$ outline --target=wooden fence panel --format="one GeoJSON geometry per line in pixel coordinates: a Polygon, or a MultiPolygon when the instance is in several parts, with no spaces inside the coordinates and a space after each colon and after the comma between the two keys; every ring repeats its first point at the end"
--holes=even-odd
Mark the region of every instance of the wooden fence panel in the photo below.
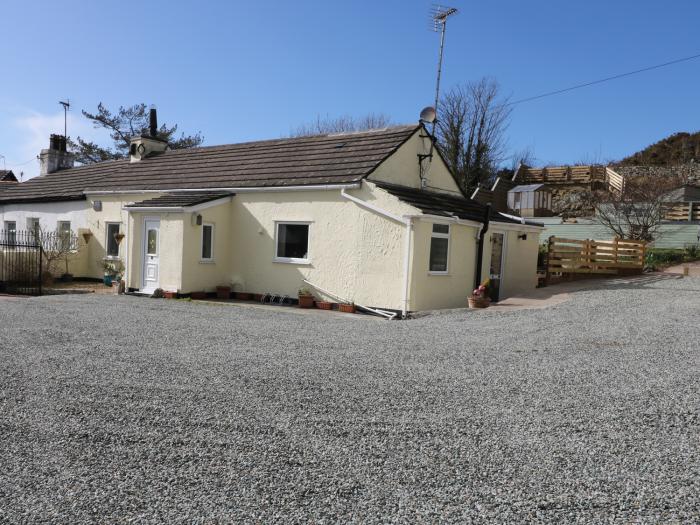
{"type": "Polygon", "coordinates": [[[645,242],[619,239],[614,239],[609,241],[566,239],[568,238],[549,237],[548,246],[546,281],[552,273],[571,274],[609,274],[614,275],[624,272],[639,273],[643,270],[646,247],[645,242]]]}

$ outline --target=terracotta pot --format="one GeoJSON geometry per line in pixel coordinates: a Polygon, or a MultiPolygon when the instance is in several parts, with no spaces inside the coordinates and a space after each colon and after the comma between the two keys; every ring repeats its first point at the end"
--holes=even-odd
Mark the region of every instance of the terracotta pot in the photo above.
{"type": "Polygon", "coordinates": [[[168,299],[176,299],[177,297],[177,292],[173,291],[164,291],[164,297],[168,299]]]}
{"type": "Polygon", "coordinates": [[[299,307],[302,308],[313,308],[314,306],[314,297],[311,295],[299,295],[298,297],[299,303],[299,307]]]}
{"type": "Polygon", "coordinates": [[[317,308],[324,310],[331,310],[332,308],[332,304],[331,302],[323,301],[316,301],[315,304],[317,308]]]}
{"type": "Polygon", "coordinates": [[[236,299],[241,300],[249,300],[253,299],[253,294],[246,292],[235,292],[235,295],[236,299]]]}
{"type": "Polygon", "coordinates": [[[339,304],[339,311],[346,313],[356,313],[356,308],[354,304],[350,304],[343,303],[339,304]]]}
{"type": "Polygon", "coordinates": [[[206,292],[200,291],[196,291],[198,292],[191,292],[190,294],[190,298],[194,300],[203,300],[207,298],[207,296],[206,292]]]}
{"type": "Polygon", "coordinates": [[[227,286],[217,286],[216,289],[217,298],[220,299],[229,299],[231,295],[231,288],[227,286]]]}
{"type": "Polygon", "coordinates": [[[468,302],[469,308],[475,309],[480,308],[487,308],[490,304],[491,300],[489,297],[475,296],[468,296],[468,302]]]}

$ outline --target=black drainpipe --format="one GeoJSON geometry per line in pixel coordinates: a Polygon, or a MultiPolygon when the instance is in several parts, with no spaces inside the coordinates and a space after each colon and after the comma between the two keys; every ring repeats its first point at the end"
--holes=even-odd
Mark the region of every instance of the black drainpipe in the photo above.
{"type": "Polygon", "coordinates": [[[485,215],[483,223],[484,225],[480,233],[477,252],[477,261],[476,276],[474,288],[480,286],[482,279],[482,269],[484,245],[486,234],[489,228],[490,217],[491,213],[491,202],[486,207],[485,215]]]}

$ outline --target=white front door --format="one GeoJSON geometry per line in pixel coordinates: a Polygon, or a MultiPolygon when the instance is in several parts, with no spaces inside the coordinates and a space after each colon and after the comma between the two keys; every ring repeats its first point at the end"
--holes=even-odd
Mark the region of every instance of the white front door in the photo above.
{"type": "Polygon", "coordinates": [[[159,287],[159,231],[160,221],[157,219],[145,219],[144,224],[144,244],[143,251],[144,255],[143,270],[143,282],[142,291],[152,293],[155,289],[159,287]]]}

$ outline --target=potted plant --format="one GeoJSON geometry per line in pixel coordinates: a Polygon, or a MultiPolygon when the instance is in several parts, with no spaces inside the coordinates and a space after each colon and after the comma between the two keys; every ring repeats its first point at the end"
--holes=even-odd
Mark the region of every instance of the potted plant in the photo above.
{"type": "Polygon", "coordinates": [[[356,307],[354,303],[340,303],[339,306],[339,311],[346,313],[356,313],[356,307]]]}
{"type": "Polygon", "coordinates": [[[217,298],[220,299],[229,299],[231,295],[231,286],[229,285],[223,285],[221,286],[217,286],[216,289],[217,298]]]}
{"type": "Polygon", "coordinates": [[[304,287],[304,288],[299,289],[298,295],[299,305],[302,308],[314,308],[314,297],[312,293],[309,289],[304,287]]]}
{"type": "Polygon", "coordinates": [[[113,281],[120,281],[123,268],[121,261],[104,260],[102,264],[103,270],[103,282],[105,286],[112,286],[113,281]]]}
{"type": "Polygon", "coordinates": [[[490,304],[491,300],[488,294],[488,289],[489,283],[488,279],[474,290],[468,299],[469,308],[487,308],[490,304]]]}

